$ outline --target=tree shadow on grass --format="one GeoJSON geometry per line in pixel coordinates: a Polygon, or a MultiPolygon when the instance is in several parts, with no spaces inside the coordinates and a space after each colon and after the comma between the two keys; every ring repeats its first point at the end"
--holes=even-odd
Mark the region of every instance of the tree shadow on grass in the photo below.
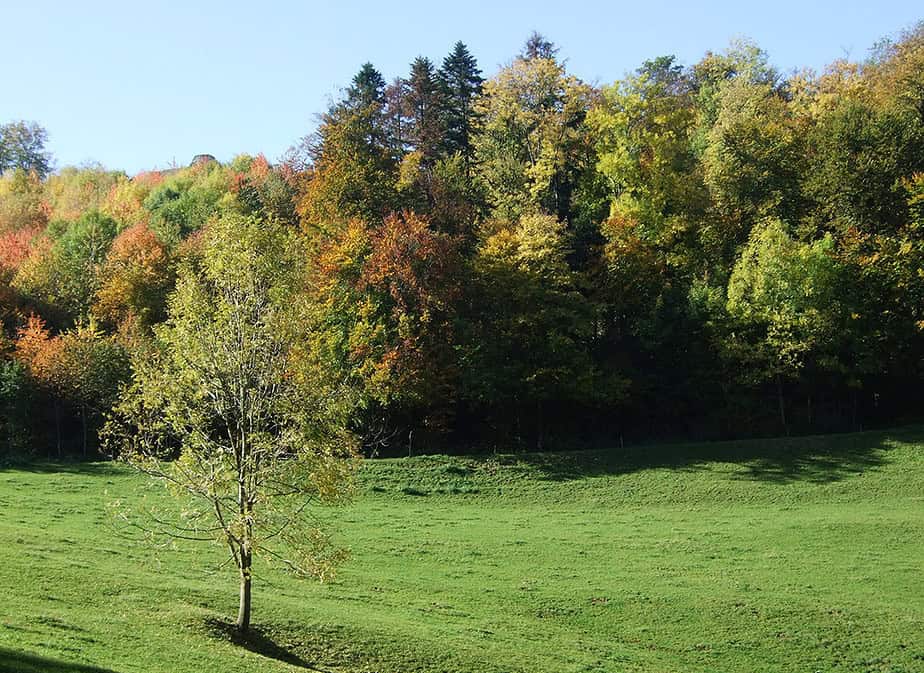
{"type": "Polygon", "coordinates": [[[4,463],[0,460],[0,473],[11,471],[17,471],[41,474],[69,474],[95,476],[116,476],[125,474],[126,468],[118,463],[97,458],[95,461],[50,461],[18,462],[4,463]]]}
{"type": "Polygon", "coordinates": [[[902,430],[788,438],[629,447],[622,449],[584,451],[569,453],[526,454],[508,457],[513,461],[523,463],[539,472],[544,480],[565,481],[595,476],[624,474],[647,469],[696,470],[709,463],[733,464],[741,468],[733,478],[782,484],[799,481],[820,484],[835,482],[880,467],[888,462],[888,452],[896,442],[924,443],[924,428],[910,428],[902,430]]]}
{"type": "Polygon", "coordinates": [[[97,667],[67,662],[4,648],[0,648],[0,673],[115,673],[114,671],[97,667]]]}
{"type": "Polygon", "coordinates": [[[323,673],[322,669],[316,668],[312,663],[304,659],[291,650],[281,645],[274,640],[270,631],[252,626],[247,634],[240,634],[235,625],[219,619],[207,619],[206,624],[208,632],[214,637],[229,641],[236,645],[262,656],[280,661],[293,666],[323,673]]]}

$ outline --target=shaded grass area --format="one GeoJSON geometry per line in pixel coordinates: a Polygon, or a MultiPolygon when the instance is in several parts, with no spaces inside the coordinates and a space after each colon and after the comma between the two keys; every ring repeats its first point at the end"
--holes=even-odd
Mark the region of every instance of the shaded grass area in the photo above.
{"type": "Polygon", "coordinates": [[[146,490],[140,477],[109,464],[37,465],[0,472],[0,585],[6,598],[0,617],[0,671],[271,671],[390,672],[769,671],[816,670],[906,673],[924,669],[924,430],[913,428],[890,432],[764,441],[656,446],[574,453],[395,459],[368,462],[360,478],[364,493],[351,507],[319,512],[354,555],[330,585],[298,581],[263,568],[255,584],[255,632],[243,640],[228,627],[237,603],[234,574],[214,570],[223,558],[221,548],[185,545],[155,552],[115,528],[105,512],[105,503],[146,490]]]}
{"type": "MultiPolygon", "coordinates": [[[[745,468],[738,478],[779,483],[798,481],[826,483],[843,479],[883,464],[890,439],[883,436],[856,434],[836,437],[820,436],[751,441],[650,446],[616,452],[599,451],[576,454],[534,454],[524,459],[552,480],[574,479],[658,468],[677,470],[693,470],[708,463],[722,463],[739,465],[745,468]]],[[[910,437],[919,437],[918,432],[911,430],[910,437]]]]}
{"type": "MultiPolygon", "coordinates": [[[[668,471],[675,475],[691,475],[693,483],[702,478],[712,482],[718,473],[733,480],[753,482],[759,489],[749,490],[728,485],[729,495],[763,494],[772,499],[788,492],[763,487],[767,485],[829,485],[882,467],[888,460],[889,450],[899,443],[924,443],[924,428],[909,427],[887,433],[875,432],[744,441],[656,445],[586,451],[547,453],[499,454],[472,457],[423,456],[410,459],[389,459],[377,461],[374,470],[367,470],[363,476],[369,490],[380,493],[394,491],[413,496],[478,494],[482,496],[525,495],[538,498],[540,492],[554,497],[587,487],[599,491],[604,481],[651,481],[651,475],[658,481],[661,472],[668,471]],[[542,482],[563,482],[552,487],[542,482]]],[[[660,491],[631,495],[633,500],[649,503],[666,495],[660,491]]],[[[797,496],[816,495],[820,491],[802,488],[797,496]]],[[[619,494],[609,493],[616,501],[623,501],[619,494]]],[[[607,497],[606,493],[598,491],[597,496],[607,497]]]]}
{"type": "Polygon", "coordinates": [[[318,671],[312,664],[299,656],[295,651],[295,647],[282,645],[289,639],[284,633],[280,634],[279,630],[255,626],[246,633],[241,633],[232,621],[223,620],[209,617],[206,621],[206,627],[213,636],[227,641],[245,649],[257,655],[288,664],[294,667],[318,671]]]}
{"type": "Polygon", "coordinates": [[[5,673],[114,673],[113,671],[92,666],[87,666],[55,660],[45,657],[41,657],[22,652],[0,648],[0,672],[5,673]]]}

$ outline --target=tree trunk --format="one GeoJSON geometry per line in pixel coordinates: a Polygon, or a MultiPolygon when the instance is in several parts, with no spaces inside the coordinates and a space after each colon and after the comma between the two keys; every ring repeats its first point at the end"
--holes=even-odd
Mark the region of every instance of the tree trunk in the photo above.
{"type": "Polygon", "coordinates": [[[56,398],[54,404],[55,417],[56,439],[58,460],[60,460],[62,456],[61,434],[60,419],[60,409],[58,400],[56,398]]]}
{"type": "Polygon", "coordinates": [[[251,605],[252,553],[252,506],[248,499],[248,494],[245,485],[244,473],[241,466],[247,459],[246,443],[242,442],[240,453],[242,457],[238,469],[238,505],[243,526],[241,534],[241,544],[239,552],[240,594],[239,611],[236,625],[239,633],[246,633],[250,627],[251,605]]]}
{"type": "Polygon", "coordinates": [[[239,611],[236,624],[238,631],[245,633],[249,630],[251,613],[251,584],[252,580],[249,554],[245,555],[241,555],[242,564],[247,566],[241,568],[240,579],[240,590],[239,611]]]}
{"type": "Polygon", "coordinates": [[[519,401],[517,395],[514,398],[515,424],[515,437],[517,445],[518,451],[521,443],[521,423],[520,408],[519,401]]]}
{"type": "Polygon", "coordinates": [[[779,409],[781,421],[786,435],[789,436],[789,430],[786,417],[782,378],[778,374],[777,379],[777,386],[779,409]]]}
{"type": "Polygon", "coordinates": [[[851,413],[852,421],[852,429],[855,431],[862,430],[858,422],[858,396],[855,388],[852,392],[852,409],[851,413]]]}
{"type": "Polygon", "coordinates": [[[81,404],[81,417],[83,436],[83,455],[85,459],[87,456],[87,430],[86,413],[86,409],[85,405],[81,404]]]}

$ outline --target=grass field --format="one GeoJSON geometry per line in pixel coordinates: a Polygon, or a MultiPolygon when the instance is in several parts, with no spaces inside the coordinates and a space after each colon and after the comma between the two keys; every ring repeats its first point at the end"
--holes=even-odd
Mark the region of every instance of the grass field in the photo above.
{"type": "Polygon", "coordinates": [[[236,579],[231,571],[214,571],[222,550],[192,545],[158,553],[118,534],[106,511],[106,503],[137,491],[143,480],[110,464],[46,465],[0,471],[0,670],[64,673],[300,671],[377,672],[591,672],[924,671],[924,429],[770,441],[651,447],[614,451],[470,458],[427,457],[367,462],[362,474],[363,493],[353,505],[324,513],[353,555],[332,584],[320,585],[267,572],[254,585],[255,634],[247,643],[233,643],[225,623],[236,611],[236,579]]]}

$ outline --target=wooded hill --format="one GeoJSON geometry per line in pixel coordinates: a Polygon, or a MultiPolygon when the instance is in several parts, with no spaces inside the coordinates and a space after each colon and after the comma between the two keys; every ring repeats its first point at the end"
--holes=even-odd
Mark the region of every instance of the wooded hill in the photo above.
{"type": "Polygon", "coordinates": [[[924,25],[882,42],[861,62],[837,61],[821,72],[779,73],[756,45],[740,41],[687,67],[668,56],[647,61],[622,80],[597,89],[569,73],[554,44],[535,34],[516,57],[487,80],[461,41],[441,63],[420,57],[392,83],[367,62],[310,134],[277,162],[241,155],[225,165],[205,158],[184,169],[129,175],[94,166],[51,171],[41,126],[16,122],[0,127],[0,308],[3,325],[0,404],[3,443],[15,451],[93,451],[102,421],[131,375],[131,358],[165,319],[178,268],[196,266],[204,229],[228,219],[283,223],[305,244],[303,280],[291,299],[310,305],[306,356],[329,377],[354,391],[352,423],[370,451],[403,452],[439,447],[556,446],[657,437],[707,438],[857,428],[919,416],[924,343],[924,25]]]}

